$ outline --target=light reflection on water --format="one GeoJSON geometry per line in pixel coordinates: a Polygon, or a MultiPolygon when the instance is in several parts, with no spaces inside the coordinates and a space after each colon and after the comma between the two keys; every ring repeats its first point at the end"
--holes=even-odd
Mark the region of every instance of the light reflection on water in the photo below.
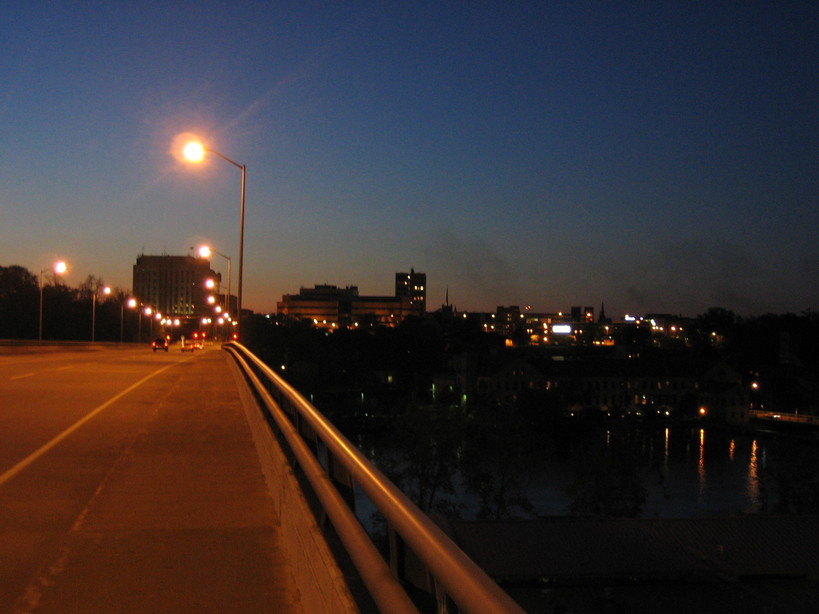
{"type": "MultiPolygon", "coordinates": [[[[717,516],[770,511],[776,487],[773,474],[765,470],[771,453],[781,449],[770,436],[757,437],[751,434],[729,434],[723,431],[698,428],[671,427],[644,431],[640,447],[638,474],[647,494],[640,515],[645,518],[658,517],[672,518],[679,517],[717,516]]],[[[530,465],[538,469],[530,475],[520,475],[518,494],[523,495],[534,507],[533,516],[569,516],[572,500],[567,493],[578,478],[574,466],[577,454],[583,450],[582,446],[569,447],[568,454],[554,454],[530,465]]],[[[457,492],[454,496],[462,511],[462,518],[474,518],[478,505],[476,496],[461,487],[461,479],[456,475],[454,480],[457,492]]],[[[611,430],[600,433],[605,447],[613,445],[611,430]]],[[[809,447],[814,455],[819,453],[815,444],[809,447]]]]}
{"type": "Polygon", "coordinates": [[[697,465],[697,469],[699,481],[699,490],[698,503],[702,504],[705,500],[707,485],[705,455],[705,429],[699,429],[699,456],[697,465]]]}
{"type": "Polygon", "coordinates": [[[751,445],[751,451],[748,466],[748,470],[746,482],[746,489],[747,497],[751,504],[752,511],[756,511],[760,505],[760,495],[759,474],[758,459],[759,447],[758,443],[755,439],[751,445]]]}
{"type": "MultiPolygon", "coordinates": [[[[691,430],[666,428],[654,434],[647,432],[644,447],[650,451],[657,450],[659,458],[652,460],[650,452],[642,457],[641,478],[647,491],[641,517],[687,517],[760,512],[765,510],[762,470],[765,465],[769,444],[750,435],[727,435],[702,429],[691,430]]],[[[535,505],[538,516],[566,515],[571,502],[565,492],[572,479],[570,462],[559,460],[550,463],[536,476],[527,481],[525,493],[535,505]]]]}

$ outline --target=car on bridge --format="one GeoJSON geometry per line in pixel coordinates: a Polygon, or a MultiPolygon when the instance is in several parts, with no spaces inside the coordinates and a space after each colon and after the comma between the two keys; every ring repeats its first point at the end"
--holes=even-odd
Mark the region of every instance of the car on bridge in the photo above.
{"type": "Polygon", "coordinates": [[[181,342],[181,351],[190,351],[192,352],[198,349],[204,349],[204,345],[205,335],[202,333],[194,332],[191,338],[187,340],[183,335],[181,342]]]}
{"type": "Polygon", "coordinates": [[[152,343],[152,349],[154,353],[158,350],[163,350],[168,353],[169,346],[168,339],[160,337],[155,339],[152,343]]]}

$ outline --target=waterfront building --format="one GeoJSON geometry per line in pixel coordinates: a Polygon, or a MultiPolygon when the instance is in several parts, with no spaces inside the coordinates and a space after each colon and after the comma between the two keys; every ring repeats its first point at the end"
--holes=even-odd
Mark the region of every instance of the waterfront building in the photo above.
{"type": "Polygon", "coordinates": [[[466,373],[457,373],[462,392],[484,404],[509,406],[534,395],[548,393],[558,399],[563,411],[577,415],[588,412],[613,417],[629,415],[649,419],[697,418],[732,424],[746,424],[749,419],[750,396],[739,372],[724,363],[708,365],[692,359],[645,359],[617,360],[613,354],[596,357],[586,356],[564,361],[547,354],[510,355],[506,357],[489,357],[473,371],[470,379],[466,373]]]}

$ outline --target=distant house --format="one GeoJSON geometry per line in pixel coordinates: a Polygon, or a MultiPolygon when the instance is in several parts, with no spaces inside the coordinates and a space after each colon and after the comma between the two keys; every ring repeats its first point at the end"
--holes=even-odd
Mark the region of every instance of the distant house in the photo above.
{"type": "Polygon", "coordinates": [[[749,418],[750,397],[738,371],[726,364],[706,365],[690,360],[628,360],[589,358],[565,361],[553,360],[547,355],[530,354],[525,356],[510,355],[504,360],[496,356],[475,369],[474,393],[478,402],[501,406],[513,404],[524,395],[539,391],[550,391],[558,395],[565,411],[582,412],[602,412],[608,415],[634,415],[648,417],[703,417],[727,423],[746,423],[749,418]]]}
{"type": "Polygon", "coordinates": [[[480,398],[491,398],[496,404],[513,404],[523,393],[544,389],[546,385],[546,378],[540,370],[525,360],[517,358],[502,366],[495,372],[478,376],[476,389],[480,398]]]}
{"type": "Polygon", "coordinates": [[[710,368],[704,375],[698,397],[700,409],[705,416],[709,416],[716,421],[732,424],[740,424],[749,422],[750,396],[750,388],[743,383],[741,374],[727,363],[721,362],[710,368]]]}

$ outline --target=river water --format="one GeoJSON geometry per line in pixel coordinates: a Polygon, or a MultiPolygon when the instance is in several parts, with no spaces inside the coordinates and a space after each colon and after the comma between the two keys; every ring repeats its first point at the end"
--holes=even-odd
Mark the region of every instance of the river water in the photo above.
{"type": "MultiPolygon", "coordinates": [[[[626,482],[639,488],[639,509],[635,515],[640,517],[678,518],[792,511],[804,512],[806,491],[809,506],[816,507],[818,498],[819,441],[770,433],[732,432],[716,429],[677,426],[641,429],[629,435],[625,466],[626,482]],[[777,504],[800,493],[801,510],[777,504]]],[[[571,515],[578,488],[584,489],[584,483],[600,481],[606,489],[615,490],[621,486],[605,483],[611,478],[606,471],[613,459],[607,453],[618,445],[613,434],[605,429],[593,435],[592,448],[597,451],[591,455],[588,436],[582,445],[573,441],[556,452],[553,448],[519,467],[510,496],[527,502],[523,507],[510,506],[507,517],[526,518],[571,515]]],[[[478,517],[480,498],[463,484],[467,481],[457,472],[453,479],[456,491],[446,496],[453,500],[462,519],[473,519],[478,517]]],[[[363,520],[373,508],[360,498],[358,514],[363,520]]],[[[621,441],[618,455],[624,456],[621,441]]],[[[385,455],[383,449],[378,452],[381,459],[385,455]]]]}
{"type": "MultiPolygon", "coordinates": [[[[644,431],[641,435],[641,452],[638,456],[637,478],[646,491],[641,517],[692,517],[708,515],[724,515],[764,511],[771,506],[767,472],[773,451],[779,447],[770,437],[762,439],[746,434],[731,434],[703,429],[664,429],[644,431]]],[[[567,515],[572,498],[566,493],[577,479],[571,468],[574,458],[549,461],[544,469],[525,478],[523,490],[534,506],[536,516],[567,515]]]]}

